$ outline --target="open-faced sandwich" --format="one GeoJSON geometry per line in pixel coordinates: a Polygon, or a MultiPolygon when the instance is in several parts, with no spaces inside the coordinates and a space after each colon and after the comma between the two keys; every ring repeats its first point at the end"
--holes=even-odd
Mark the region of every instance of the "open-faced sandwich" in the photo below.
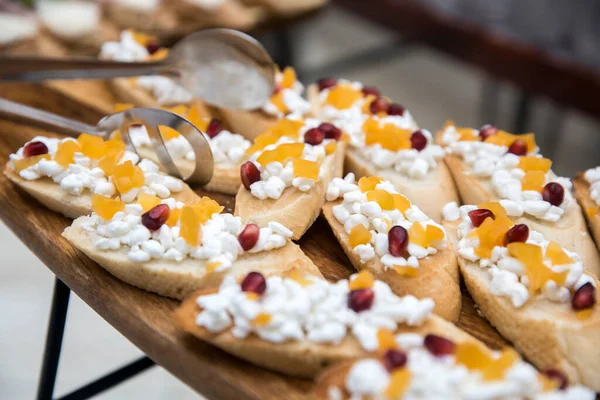
{"type": "Polygon", "coordinates": [[[594,237],[597,246],[600,248],[600,167],[596,167],[588,170],[582,175],[577,176],[573,180],[576,195],[582,208],[584,211],[587,218],[590,230],[594,237]]]}
{"type": "Polygon", "coordinates": [[[435,144],[429,131],[418,128],[409,111],[397,103],[392,103],[380,94],[379,90],[373,87],[364,86],[360,83],[333,79],[324,79],[308,88],[308,96],[317,117],[335,124],[350,136],[350,142],[346,153],[345,170],[354,173],[357,178],[365,176],[379,176],[393,183],[398,190],[428,215],[436,221],[441,221],[441,209],[445,203],[459,200],[450,174],[443,160],[445,152],[439,145],[435,144]]]}
{"type": "Polygon", "coordinates": [[[600,308],[597,304],[597,293],[598,281],[588,270],[598,270],[598,265],[586,264],[579,255],[566,249],[537,231],[529,224],[513,222],[506,214],[510,211],[497,202],[490,202],[474,206],[466,205],[458,208],[456,204],[449,204],[444,208],[446,233],[458,257],[459,266],[468,290],[484,316],[529,360],[540,369],[557,369],[563,372],[571,382],[585,384],[596,391],[600,390],[600,308]]]}
{"type": "Polygon", "coordinates": [[[141,194],[154,195],[164,198],[174,197],[181,201],[193,201],[197,196],[183,181],[161,173],[157,164],[147,159],[140,160],[138,155],[126,150],[124,142],[117,140],[104,141],[100,138],[83,133],[77,140],[69,138],[62,139],[39,136],[27,143],[15,153],[10,155],[10,159],[4,171],[8,178],[47,207],[68,217],[73,218],[92,213],[93,195],[110,197],[117,196],[125,203],[134,202],[141,194]]]}
{"type": "Polygon", "coordinates": [[[109,19],[113,22],[121,29],[131,29],[142,30],[145,32],[167,34],[177,30],[178,26],[177,15],[169,6],[167,1],[163,0],[109,0],[105,5],[105,11],[109,19]]]}
{"type": "Polygon", "coordinates": [[[325,196],[328,184],[333,178],[342,176],[345,145],[343,133],[334,125],[327,123],[322,124],[313,119],[299,120],[283,118],[265,132],[257,137],[253,145],[245,151],[250,160],[241,165],[240,169],[242,184],[236,197],[234,214],[239,216],[246,222],[253,222],[262,227],[273,221],[284,223],[293,233],[294,240],[299,239],[317,218],[325,201],[325,196]]]}
{"type": "Polygon", "coordinates": [[[334,283],[296,270],[280,276],[263,277],[260,273],[252,272],[242,279],[227,276],[218,289],[197,292],[184,301],[177,313],[177,320],[185,331],[230,353],[260,366],[289,375],[311,378],[329,366],[340,362],[367,356],[391,345],[398,334],[448,335],[454,340],[469,337],[452,324],[432,314],[434,305],[431,299],[419,299],[409,295],[401,297],[393,293],[387,284],[374,278],[366,271],[334,283]]]}
{"type": "Polygon", "coordinates": [[[62,234],[74,245],[112,274],[131,285],[165,296],[182,299],[196,290],[217,287],[225,275],[244,276],[251,271],[259,271],[266,276],[280,273],[292,268],[319,275],[319,271],[299,247],[290,241],[291,231],[281,224],[274,222],[264,228],[242,223],[241,219],[230,214],[219,214],[224,208],[207,196],[191,203],[183,203],[172,198],[164,199],[144,194],[134,204],[126,204],[119,200],[93,195],[94,211],[91,215],[78,218],[62,234]]]}
{"type": "Polygon", "coordinates": [[[600,273],[600,257],[591,237],[588,232],[582,211],[571,194],[572,182],[567,178],[557,177],[551,169],[552,161],[541,156],[533,134],[514,135],[488,125],[478,129],[456,127],[452,122],[448,122],[435,139],[447,149],[446,162],[453,176],[461,197],[463,204],[476,204],[499,200],[507,210],[510,217],[526,224],[546,237],[579,254],[588,270],[596,275],[600,273]]]}
{"type": "Polygon", "coordinates": [[[458,268],[455,254],[448,246],[444,229],[398,192],[392,183],[379,177],[362,177],[356,185],[353,174],[350,174],[343,179],[334,177],[327,190],[327,202],[323,208],[323,212],[333,232],[356,269],[360,271],[367,270],[377,278],[387,283],[396,294],[401,295],[409,294],[419,298],[432,298],[435,303],[434,313],[452,322],[459,318],[461,307],[461,297],[458,268]]]}
{"type": "Polygon", "coordinates": [[[260,134],[266,131],[278,122],[279,119],[286,117],[297,119],[310,115],[311,111],[311,107],[307,100],[302,97],[304,89],[303,85],[298,81],[295,71],[292,67],[286,67],[283,72],[277,71],[276,76],[276,86],[273,94],[269,100],[261,109],[248,111],[219,108],[220,113],[232,130],[238,132],[247,138],[253,140],[260,134]]]}
{"type": "Polygon", "coordinates": [[[375,356],[341,364],[328,370],[319,377],[311,398],[318,400],[417,400],[471,400],[475,399],[496,400],[593,400],[597,397],[589,388],[579,385],[568,386],[567,378],[559,371],[552,369],[539,373],[532,365],[521,359],[515,351],[509,348],[499,351],[492,351],[472,338],[455,337],[454,332],[444,332],[443,336],[429,335],[399,334],[388,349],[375,356]]]}
{"type": "Polygon", "coordinates": [[[261,8],[251,5],[247,5],[243,2],[238,0],[169,0],[169,5],[178,15],[179,20],[184,24],[190,27],[197,29],[213,27],[221,27],[247,31],[253,28],[263,17],[263,12],[261,8]]]}

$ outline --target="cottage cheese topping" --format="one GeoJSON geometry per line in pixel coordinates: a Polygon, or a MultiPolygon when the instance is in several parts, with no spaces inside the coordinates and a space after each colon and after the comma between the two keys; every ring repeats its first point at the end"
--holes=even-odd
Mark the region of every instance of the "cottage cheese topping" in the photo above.
{"type": "Polygon", "coordinates": [[[383,327],[396,331],[398,324],[421,325],[430,314],[434,305],[431,299],[419,300],[412,296],[397,297],[388,285],[376,280],[372,288],[374,295],[374,302],[371,308],[357,313],[348,307],[348,280],[341,280],[335,283],[330,283],[323,279],[314,277],[304,277],[309,282],[301,283],[291,278],[272,276],[267,278],[266,291],[259,299],[247,296],[232,276],[227,276],[219,288],[219,293],[198,297],[197,303],[203,310],[197,316],[196,323],[212,332],[221,332],[227,329],[237,338],[242,339],[253,333],[265,341],[279,343],[291,340],[306,340],[317,343],[326,343],[339,344],[350,331],[363,347],[370,352],[378,348],[377,330],[383,327]],[[257,323],[257,316],[265,314],[270,315],[269,321],[265,324],[257,323]]]}
{"type": "Polygon", "coordinates": [[[268,114],[278,118],[282,118],[287,115],[291,118],[301,118],[311,111],[310,103],[302,97],[304,86],[296,79],[291,87],[282,87],[283,73],[279,72],[276,76],[276,85],[279,86],[279,90],[276,96],[281,96],[282,104],[286,110],[284,113],[274,102],[274,95],[262,108],[263,111],[268,114]]]}
{"type": "MultiPolygon", "coordinates": [[[[183,87],[171,79],[163,76],[142,76],[135,79],[135,85],[152,93],[159,104],[171,104],[186,103],[192,100],[192,95],[183,87]]],[[[120,42],[107,42],[103,43],[101,50],[100,58],[126,62],[143,61],[147,59],[150,55],[145,47],[136,41],[131,31],[126,30],[121,33],[120,42]]]]}
{"type": "Polygon", "coordinates": [[[38,16],[48,29],[58,36],[68,39],[74,39],[85,35],[92,34],[97,28],[100,22],[101,12],[99,3],[84,1],[57,1],[45,0],[37,3],[38,16]]]}
{"type": "Polygon", "coordinates": [[[0,45],[7,45],[22,40],[27,39],[35,35],[38,31],[38,25],[35,18],[31,16],[0,12],[0,25],[2,28],[0,31],[0,45]]]}
{"type": "MultiPolygon", "coordinates": [[[[540,219],[553,222],[559,220],[575,203],[571,193],[572,183],[568,178],[556,177],[551,170],[545,175],[545,183],[556,182],[562,185],[564,189],[564,199],[560,206],[555,206],[542,199],[542,193],[530,190],[522,190],[522,179],[526,172],[519,168],[520,157],[506,152],[508,147],[479,141],[460,141],[460,135],[455,126],[449,126],[442,132],[442,142],[448,152],[459,156],[469,168],[469,173],[476,177],[489,180],[496,196],[501,199],[505,199],[514,202],[512,208],[520,215],[527,214],[540,219]]],[[[535,148],[528,156],[539,156],[539,148],[535,148]]]]}
{"type": "Polygon", "coordinates": [[[590,185],[590,193],[591,197],[599,207],[600,205],[600,167],[596,167],[588,170],[585,172],[584,177],[590,185]]]}
{"type": "MultiPolygon", "coordinates": [[[[97,167],[98,160],[91,159],[80,153],[75,153],[74,162],[65,169],[55,161],[42,159],[34,165],[19,171],[19,177],[30,181],[45,178],[50,178],[56,183],[60,185],[61,189],[74,196],[79,196],[87,190],[94,194],[99,194],[109,197],[115,195],[117,191],[114,185],[102,169],[97,167]]],[[[127,193],[121,194],[121,199],[125,202],[133,202],[140,193],[146,193],[166,198],[182,190],[184,186],[182,181],[159,172],[159,167],[151,161],[146,159],[139,161],[139,157],[134,153],[126,151],[119,163],[129,161],[138,165],[144,174],[144,186],[132,190],[127,193]]],[[[60,139],[37,136],[31,142],[42,142],[48,147],[49,155],[54,156],[60,143],[74,139],[60,139]]],[[[23,159],[23,152],[24,146],[15,153],[10,155],[11,167],[14,171],[14,161],[23,159]]]]}
{"type": "MultiPolygon", "coordinates": [[[[457,248],[458,255],[471,262],[478,263],[481,268],[487,271],[490,281],[490,290],[493,295],[507,297],[516,309],[521,307],[530,299],[529,284],[525,265],[516,258],[511,257],[507,247],[499,246],[494,247],[491,254],[491,258],[480,258],[474,250],[479,246],[479,237],[468,234],[475,229],[467,213],[478,207],[469,205],[461,206],[458,210],[459,218],[456,211],[456,204],[444,206],[444,217],[450,220],[462,220],[457,229],[459,240],[457,248]]],[[[564,253],[572,259],[573,263],[569,264],[554,265],[548,256],[543,256],[543,264],[555,272],[568,271],[564,285],[558,285],[553,280],[548,280],[541,290],[541,295],[553,302],[568,303],[571,297],[570,290],[576,290],[584,284],[590,282],[595,285],[593,278],[585,273],[583,264],[579,255],[563,248],[564,253]]],[[[546,251],[550,243],[541,233],[530,230],[528,239],[526,243],[542,247],[542,254],[546,255],[546,251]]]]}
{"type": "MultiPolygon", "coordinates": [[[[359,186],[355,184],[354,174],[349,174],[344,179],[334,178],[327,188],[326,199],[332,201],[342,197],[344,202],[333,207],[334,216],[343,225],[347,234],[351,235],[353,228],[360,224],[369,230],[372,239],[367,243],[355,246],[353,250],[360,256],[361,262],[365,263],[377,257],[384,265],[386,269],[400,267],[418,268],[419,259],[435,254],[447,246],[444,229],[421,211],[416,205],[412,205],[403,212],[396,208],[384,211],[378,202],[368,200],[366,192],[362,192],[359,186]],[[410,241],[408,245],[408,258],[392,256],[389,252],[389,245],[388,232],[391,227],[398,225],[406,229],[409,235],[414,224],[419,224],[425,229],[429,225],[439,228],[444,234],[444,238],[433,242],[431,246],[425,247],[410,241]]],[[[399,194],[391,182],[383,180],[375,186],[375,190],[381,190],[393,195],[399,194]]]]}

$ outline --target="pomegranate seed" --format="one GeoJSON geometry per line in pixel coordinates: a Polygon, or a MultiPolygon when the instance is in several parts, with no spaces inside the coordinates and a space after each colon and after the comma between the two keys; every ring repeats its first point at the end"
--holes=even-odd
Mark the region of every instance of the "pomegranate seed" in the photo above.
{"type": "Polygon", "coordinates": [[[325,138],[330,139],[338,140],[342,137],[342,132],[339,128],[334,125],[330,123],[324,122],[326,123],[321,123],[318,127],[318,129],[322,131],[325,135],[325,138]]]}
{"type": "Polygon", "coordinates": [[[156,231],[168,220],[170,212],[168,205],[164,204],[159,204],[154,207],[145,213],[141,217],[141,221],[143,225],[147,228],[152,231],[156,231]]]}
{"type": "Polygon", "coordinates": [[[455,345],[452,341],[437,335],[429,334],[424,339],[424,345],[430,353],[436,356],[440,356],[449,355],[454,353],[455,345]]]}
{"type": "Polygon", "coordinates": [[[491,210],[487,209],[477,209],[469,212],[468,214],[474,227],[478,227],[483,223],[486,218],[490,217],[495,220],[495,215],[491,210]]]}
{"type": "Polygon", "coordinates": [[[550,182],[543,187],[542,194],[543,200],[546,201],[555,206],[559,206],[563,202],[564,198],[564,189],[562,185],[558,183],[554,182],[550,182]]]}
{"type": "Polygon", "coordinates": [[[246,276],[241,283],[241,287],[242,291],[255,293],[261,295],[266,291],[266,280],[262,274],[258,272],[249,272],[246,276]]]}
{"type": "Polygon", "coordinates": [[[259,238],[260,229],[257,225],[253,224],[247,224],[241,233],[239,234],[238,239],[239,242],[244,251],[247,251],[253,248],[256,244],[259,238]]]}
{"type": "Polygon", "coordinates": [[[372,289],[366,288],[367,289],[354,290],[349,293],[347,305],[348,307],[356,312],[361,312],[369,309],[372,307],[374,300],[374,293],[372,289]]]}
{"type": "Polygon", "coordinates": [[[46,145],[42,142],[38,141],[34,141],[36,142],[31,142],[26,145],[23,150],[23,156],[27,158],[30,157],[44,154],[48,154],[48,149],[46,145]]]}
{"type": "Polygon", "coordinates": [[[496,134],[498,132],[498,128],[490,124],[482,126],[479,130],[479,137],[480,137],[482,141],[484,141],[489,137],[496,134]]]}
{"type": "Polygon", "coordinates": [[[323,78],[318,80],[317,82],[319,90],[320,91],[330,88],[337,85],[337,80],[338,79],[329,77],[327,78],[323,78]]]}
{"type": "Polygon", "coordinates": [[[508,149],[508,153],[510,153],[514,154],[518,156],[525,156],[527,153],[527,144],[524,140],[520,139],[517,139],[510,145],[508,149]]]}
{"type": "Polygon", "coordinates": [[[391,255],[395,257],[402,257],[405,253],[407,249],[409,238],[408,233],[404,227],[396,225],[391,228],[388,233],[388,249],[391,255]]]}
{"type": "Polygon", "coordinates": [[[407,356],[404,352],[394,349],[390,349],[384,353],[382,361],[386,369],[391,372],[395,369],[400,368],[406,365],[407,361],[407,356]]]}
{"type": "Polygon", "coordinates": [[[364,88],[363,86],[362,92],[364,96],[372,95],[376,97],[380,97],[381,95],[380,91],[376,87],[370,86],[365,86],[364,88]]]}
{"type": "Polygon", "coordinates": [[[280,92],[282,88],[281,85],[282,84],[276,83],[274,87],[273,94],[276,94],[280,92]]]}
{"type": "Polygon", "coordinates": [[[313,145],[317,145],[321,144],[325,136],[324,132],[322,131],[318,128],[310,128],[304,135],[304,142],[313,145]]]}
{"type": "Polygon", "coordinates": [[[211,139],[218,135],[223,129],[221,121],[218,119],[212,118],[207,128],[206,133],[211,139]]]}
{"type": "Polygon", "coordinates": [[[525,243],[527,241],[529,234],[529,229],[527,225],[523,224],[516,224],[506,232],[504,240],[504,244],[505,246],[513,242],[521,242],[525,243]]]}
{"type": "Polygon", "coordinates": [[[410,139],[412,148],[415,149],[420,152],[421,151],[426,147],[427,143],[428,142],[426,137],[422,132],[421,130],[416,130],[418,131],[413,132],[410,139]]]}
{"type": "Polygon", "coordinates": [[[382,97],[379,97],[372,101],[369,107],[370,111],[372,114],[376,114],[380,112],[385,112],[386,114],[389,109],[390,104],[388,100],[382,97]]]}
{"type": "Polygon", "coordinates": [[[132,124],[128,127],[131,129],[133,128],[134,129],[138,129],[144,126],[141,124],[139,124],[135,123],[137,124],[132,124]]]}
{"type": "Polygon", "coordinates": [[[596,290],[592,283],[588,282],[580,287],[574,294],[572,298],[572,308],[576,311],[592,308],[596,302],[596,290]]]}
{"type": "Polygon", "coordinates": [[[150,55],[151,55],[157,52],[160,48],[160,47],[158,44],[154,43],[150,43],[146,45],[146,49],[150,55]]]}
{"type": "Polygon", "coordinates": [[[255,164],[250,161],[248,161],[241,165],[240,170],[241,179],[244,186],[247,190],[250,190],[250,186],[261,179],[261,175],[258,169],[255,164]]]}
{"type": "Polygon", "coordinates": [[[550,379],[558,381],[560,384],[559,389],[563,390],[567,388],[568,384],[568,380],[566,376],[561,372],[557,370],[553,369],[549,369],[542,372],[550,379]]]}
{"type": "Polygon", "coordinates": [[[389,107],[387,113],[392,116],[403,116],[405,112],[405,108],[403,106],[396,103],[392,103],[389,107]]]}

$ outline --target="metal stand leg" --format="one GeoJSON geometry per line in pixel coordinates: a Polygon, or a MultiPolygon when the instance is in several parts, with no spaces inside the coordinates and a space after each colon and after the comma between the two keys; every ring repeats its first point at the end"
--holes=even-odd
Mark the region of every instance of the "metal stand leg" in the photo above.
{"type": "Polygon", "coordinates": [[[37,395],[37,400],[51,400],[53,395],[56,379],[63,337],[70,295],[70,289],[61,281],[55,277],[55,283],[51,309],[49,320],[44,354],[37,395]]]}

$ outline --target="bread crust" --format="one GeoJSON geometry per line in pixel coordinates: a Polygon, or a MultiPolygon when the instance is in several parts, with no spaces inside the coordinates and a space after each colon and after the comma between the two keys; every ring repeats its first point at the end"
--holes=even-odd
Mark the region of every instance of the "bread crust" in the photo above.
{"type": "Polygon", "coordinates": [[[343,226],[335,217],[332,210],[334,206],[343,203],[339,200],[334,202],[328,202],[323,207],[323,213],[335,236],[353,265],[358,271],[367,270],[377,279],[381,280],[388,284],[397,295],[401,296],[409,294],[421,299],[430,298],[434,300],[435,304],[434,312],[441,317],[452,322],[458,320],[460,314],[462,302],[460,287],[460,281],[456,257],[453,251],[449,248],[440,251],[436,254],[423,259],[419,260],[418,276],[414,277],[402,276],[392,269],[386,269],[377,256],[363,264],[359,255],[354,252],[349,243],[349,237],[343,226]]]}
{"type": "Polygon", "coordinates": [[[143,263],[130,261],[127,256],[128,248],[112,251],[100,251],[94,248],[94,242],[99,236],[93,232],[88,232],[81,227],[82,219],[76,219],[71,226],[66,228],[63,234],[72,244],[110,273],[119,279],[133,286],[164,296],[181,300],[197,290],[218,287],[225,275],[229,273],[239,276],[243,276],[252,271],[258,271],[267,276],[281,273],[291,268],[296,268],[315,275],[320,275],[319,270],[297,245],[290,242],[283,247],[269,251],[254,253],[245,253],[237,259],[229,270],[221,272],[206,273],[206,261],[187,258],[179,262],[168,260],[153,260],[143,263]]]}
{"type": "Polygon", "coordinates": [[[588,226],[595,240],[596,246],[600,248],[600,212],[592,216],[587,213],[585,209],[597,207],[597,205],[590,195],[590,186],[580,173],[573,179],[573,183],[576,197],[588,222],[588,226]]]}
{"type": "MultiPolygon", "coordinates": [[[[543,234],[546,239],[555,241],[567,249],[578,253],[582,258],[585,268],[597,277],[600,277],[600,256],[596,247],[588,232],[582,211],[578,204],[574,204],[557,222],[545,221],[525,215],[515,220],[515,222],[527,224],[530,228],[543,234]]],[[[459,191],[463,204],[478,204],[491,201],[497,201],[490,183],[467,174],[467,167],[461,159],[454,155],[447,155],[445,159],[449,169],[453,176],[459,191]]]]}
{"type": "MultiPolygon", "coordinates": [[[[84,215],[88,215],[92,213],[92,196],[90,192],[86,191],[77,197],[69,194],[60,188],[60,186],[49,178],[41,178],[33,181],[29,181],[22,178],[9,168],[7,163],[4,173],[10,180],[37,200],[42,204],[51,210],[61,214],[68,218],[74,219],[84,215]]],[[[198,195],[188,186],[184,184],[184,189],[178,193],[174,193],[172,197],[180,201],[187,202],[191,202],[198,198],[198,195]]]]}
{"type": "Polygon", "coordinates": [[[156,9],[147,11],[143,10],[137,10],[133,8],[125,7],[118,3],[114,2],[110,2],[104,6],[106,16],[121,29],[133,29],[160,35],[169,33],[177,29],[177,16],[164,4],[160,4],[156,9]]]}
{"type": "MultiPolygon", "coordinates": [[[[570,303],[566,304],[555,303],[538,296],[519,309],[515,308],[507,298],[493,295],[490,291],[490,280],[486,271],[477,264],[459,257],[458,261],[461,273],[469,292],[487,319],[505,337],[530,361],[540,369],[557,369],[565,373],[571,383],[580,383],[600,392],[600,376],[597,372],[600,368],[600,347],[598,343],[600,336],[600,308],[597,303],[591,317],[584,320],[578,319],[572,310],[570,303]]],[[[444,225],[451,244],[456,250],[458,242],[457,229],[459,221],[445,222],[444,225]]],[[[596,286],[600,285],[596,279],[596,286]]]]}
{"type": "MultiPolygon", "coordinates": [[[[259,366],[292,376],[307,378],[313,378],[329,366],[345,361],[352,360],[369,355],[352,335],[347,335],[339,345],[313,343],[307,340],[286,342],[278,344],[262,340],[255,335],[251,335],[244,339],[237,339],[228,331],[215,334],[210,332],[204,328],[197,326],[195,322],[196,316],[201,310],[195,301],[198,296],[214,293],[215,290],[198,291],[185,300],[176,312],[176,319],[183,330],[202,340],[214,345],[229,353],[259,366]]],[[[432,315],[421,327],[411,327],[404,325],[400,325],[396,333],[418,333],[424,335],[431,333],[450,338],[458,342],[468,340],[475,340],[469,335],[441,318],[432,315]]]]}
{"type": "Polygon", "coordinates": [[[260,7],[249,7],[236,0],[227,0],[217,8],[213,10],[201,7],[186,0],[171,0],[168,5],[179,15],[180,20],[187,20],[189,25],[193,23],[196,29],[210,27],[223,27],[245,31],[250,30],[265,17],[264,12],[260,7]]]}
{"type": "Polygon", "coordinates": [[[294,187],[286,188],[279,199],[269,199],[261,200],[253,196],[250,191],[240,186],[236,197],[234,214],[241,217],[243,221],[254,223],[261,227],[265,227],[271,221],[282,223],[293,232],[293,240],[298,240],[308,229],[320,214],[321,208],[325,202],[325,196],[328,184],[335,177],[341,177],[343,172],[343,162],[346,144],[338,141],[338,147],[332,155],[327,155],[323,162],[323,167],[328,171],[326,176],[307,192],[303,192],[294,187]]]}

